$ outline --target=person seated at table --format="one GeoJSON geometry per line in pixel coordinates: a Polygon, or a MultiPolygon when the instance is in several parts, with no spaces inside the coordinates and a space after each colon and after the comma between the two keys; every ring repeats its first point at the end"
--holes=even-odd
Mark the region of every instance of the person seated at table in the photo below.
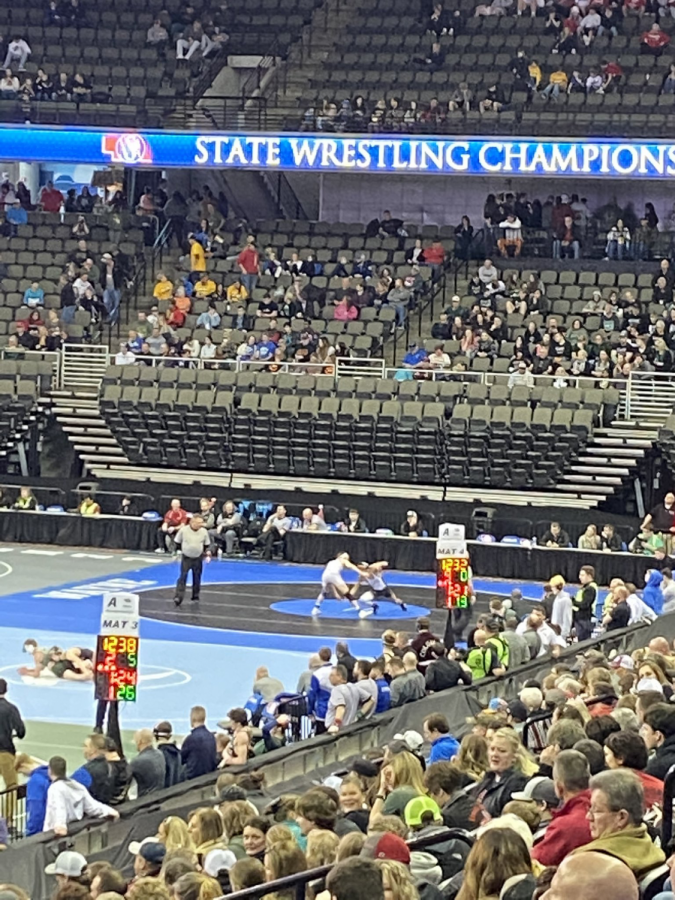
{"type": "Polygon", "coordinates": [[[427,537],[428,533],[425,529],[424,525],[415,510],[407,510],[406,519],[402,525],[400,531],[401,535],[413,538],[420,537],[427,537]]]}
{"type": "Polygon", "coordinates": [[[580,537],[578,541],[578,549],[589,551],[597,551],[601,549],[601,540],[597,531],[597,527],[593,524],[589,524],[584,532],[580,537]]]}
{"type": "Polygon", "coordinates": [[[542,544],[547,547],[554,548],[566,548],[570,546],[570,538],[568,533],[562,529],[560,523],[556,521],[552,521],[548,530],[544,535],[542,539],[542,544]]]}
{"type": "Polygon", "coordinates": [[[89,493],[83,499],[78,508],[78,512],[83,516],[96,516],[101,514],[101,509],[99,505],[89,493]]]}
{"type": "Polygon", "coordinates": [[[20,494],[13,505],[13,509],[22,511],[31,510],[37,510],[37,502],[30,487],[20,487],[20,494]]]}

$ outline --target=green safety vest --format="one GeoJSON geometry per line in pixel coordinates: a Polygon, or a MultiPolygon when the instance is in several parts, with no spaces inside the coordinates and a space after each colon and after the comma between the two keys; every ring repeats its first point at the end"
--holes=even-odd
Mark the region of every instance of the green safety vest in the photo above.
{"type": "Polygon", "coordinates": [[[498,635],[492,635],[486,642],[486,646],[492,647],[496,652],[501,666],[508,669],[509,659],[509,648],[507,643],[498,635]]]}
{"type": "Polygon", "coordinates": [[[466,663],[470,669],[474,680],[480,679],[487,676],[486,665],[487,667],[487,657],[484,648],[474,647],[469,652],[466,659],[466,663]]]}
{"type": "MultiPolygon", "coordinates": [[[[595,582],[591,582],[579,589],[575,594],[572,601],[573,609],[576,614],[578,612],[583,598],[583,593],[586,588],[591,587],[595,589],[596,595],[596,601],[597,599],[598,586],[595,582]]],[[[590,612],[592,616],[594,611],[592,607],[590,612]]]]}

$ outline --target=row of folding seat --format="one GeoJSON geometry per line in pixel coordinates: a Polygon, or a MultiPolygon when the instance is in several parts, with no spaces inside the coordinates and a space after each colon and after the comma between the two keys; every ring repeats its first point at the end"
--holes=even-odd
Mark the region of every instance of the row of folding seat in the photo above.
{"type": "Polygon", "coordinates": [[[425,401],[440,399],[446,404],[463,397],[471,404],[491,403],[497,405],[508,403],[512,406],[542,405],[548,407],[576,408],[582,406],[599,411],[604,405],[615,406],[621,401],[617,388],[599,389],[594,379],[581,379],[582,387],[561,388],[517,385],[509,389],[506,384],[489,385],[459,380],[399,380],[392,378],[342,376],[336,380],[333,375],[311,375],[276,373],[250,369],[238,372],[229,370],[158,367],[109,366],[102,378],[103,396],[109,399],[120,396],[121,388],[158,386],[161,390],[170,388],[227,391],[246,393],[348,398],[363,400],[387,400],[397,397],[401,400],[419,399],[425,401]]]}
{"type": "MultiPolygon", "coordinates": [[[[323,236],[331,240],[337,238],[341,240],[364,236],[364,226],[362,222],[330,222],[322,220],[314,221],[299,219],[257,219],[255,223],[255,232],[262,247],[265,243],[264,236],[272,237],[283,234],[291,236],[300,235],[323,236]]],[[[454,237],[454,225],[421,224],[407,221],[404,226],[409,238],[419,238],[431,240],[437,237],[442,239],[454,237]]],[[[369,240],[378,240],[378,245],[393,249],[393,241],[397,241],[397,237],[369,238],[369,240]]],[[[228,220],[228,225],[233,231],[237,224],[236,220],[228,220]]]]}
{"type": "Polygon", "coordinates": [[[516,429],[546,432],[567,431],[576,431],[586,434],[592,433],[594,422],[594,410],[589,408],[551,408],[540,405],[533,410],[528,406],[509,406],[495,407],[488,405],[472,406],[468,404],[457,404],[453,409],[450,425],[450,430],[461,431],[484,431],[490,429],[516,429]]]}

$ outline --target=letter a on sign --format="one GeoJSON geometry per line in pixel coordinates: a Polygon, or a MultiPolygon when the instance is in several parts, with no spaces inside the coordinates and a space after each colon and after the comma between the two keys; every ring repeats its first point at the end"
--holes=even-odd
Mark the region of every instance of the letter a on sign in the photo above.
{"type": "Polygon", "coordinates": [[[138,631],[139,617],[139,595],[123,592],[104,593],[101,620],[100,634],[120,633],[137,635],[138,631]],[[117,623],[118,629],[111,629],[111,622],[117,623]]]}

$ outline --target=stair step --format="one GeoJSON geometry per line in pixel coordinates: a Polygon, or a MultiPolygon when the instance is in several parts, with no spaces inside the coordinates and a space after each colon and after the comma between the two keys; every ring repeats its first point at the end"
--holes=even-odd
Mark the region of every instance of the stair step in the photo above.
{"type": "Polygon", "coordinates": [[[570,471],[582,474],[589,475],[615,476],[619,478],[630,476],[630,469],[612,466],[590,465],[585,465],[579,461],[579,464],[574,464],[570,466],[570,471]]]}
{"type": "Polygon", "coordinates": [[[593,455],[603,456],[610,453],[613,459],[627,458],[644,459],[644,450],[640,448],[595,446],[590,445],[585,448],[586,453],[593,455]]]}
{"type": "Polygon", "coordinates": [[[587,494],[600,497],[604,500],[613,492],[604,486],[585,483],[583,484],[559,482],[556,489],[565,493],[570,492],[574,492],[580,495],[587,494]]]}
{"type": "Polygon", "coordinates": [[[85,452],[80,455],[82,462],[89,466],[89,464],[103,464],[107,463],[117,465],[126,463],[129,464],[129,460],[124,455],[120,456],[115,456],[107,454],[90,454],[85,452]]]}
{"type": "Polygon", "coordinates": [[[637,466],[638,460],[626,459],[616,459],[607,457],[581,456],[576,459],[576,464],[593,468],[593,467],[608,468],[614,471],[620,470],[629,475],[631,469],[637,466]]]}
{"type": "Polygon", "coordinates": [[[113,456],[118,459],[126,459],[124,452],[119,446],[102,445],[98,443],[78,443],[73,444],[74,449],[82,454],[82,458],[91,452],[96,452],[96,458],[106,456],[113,456]]]}
{"type": "Polygon", "coordinates": [[[561,479],[567,483],[572,482],[585,484],[594,484],[610,486],[617,486],[622,484],[621,477],[614,477],[606,475],[598,475],[592,474],[584,475],[579,472],[574,474],[564,474],[561,479]]]}

